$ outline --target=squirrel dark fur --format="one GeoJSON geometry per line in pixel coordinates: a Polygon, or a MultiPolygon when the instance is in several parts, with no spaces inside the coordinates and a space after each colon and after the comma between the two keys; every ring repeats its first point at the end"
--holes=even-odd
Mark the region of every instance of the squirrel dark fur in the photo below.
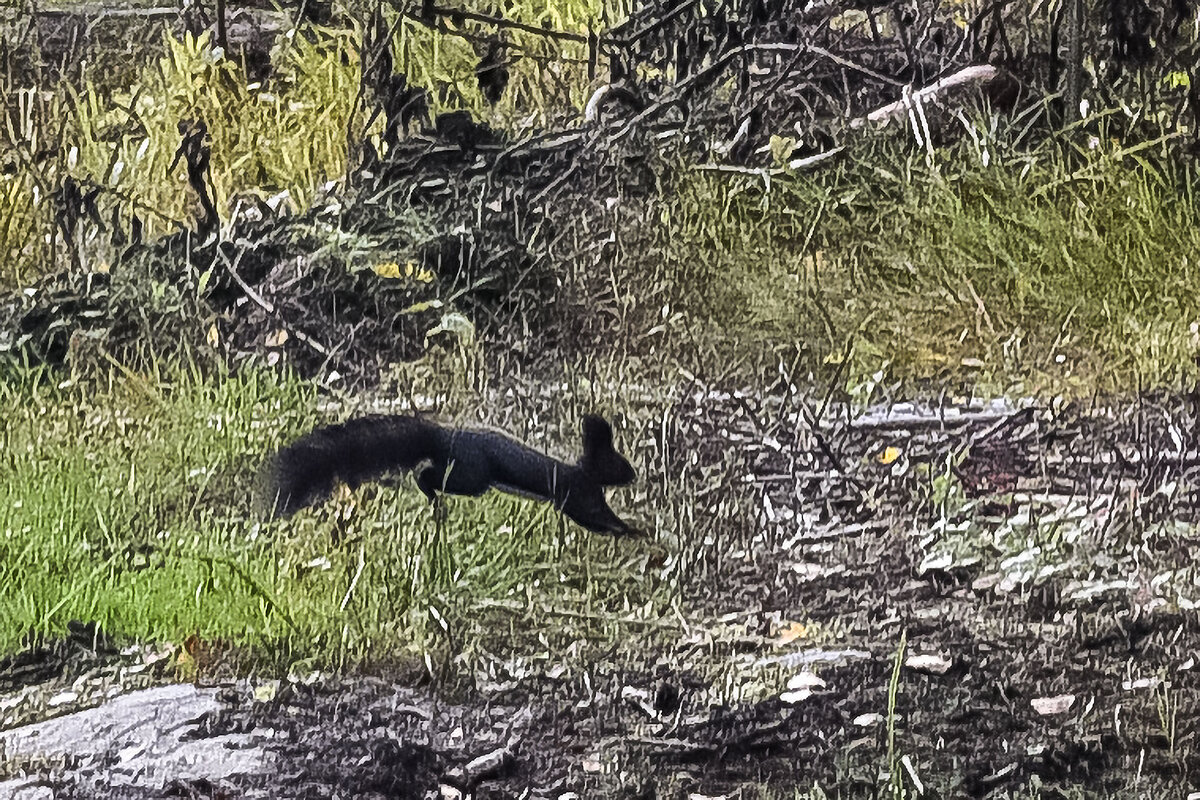
{"type": "Polygon", "coordinates": [[[365,416],[314,430],[279,451],[267,463],[259,480],[262,497],[277,516],[289,516],[302,508],[328,500],[338,482],[353,488],[397,472],[415,471],[418,487],[435,503],[439,492],[479,497],[491,488],[552,503],[557,509],[589,531],[617,534],[636,533],[607,504],[603,488],[630,484],[637,477],[632,465],[614,449],[612,427],[602,418],[591,414],[582,419],[583,454],[576,464],[565,463],[500,433],[445,426],[418,416],[365,416]]]}

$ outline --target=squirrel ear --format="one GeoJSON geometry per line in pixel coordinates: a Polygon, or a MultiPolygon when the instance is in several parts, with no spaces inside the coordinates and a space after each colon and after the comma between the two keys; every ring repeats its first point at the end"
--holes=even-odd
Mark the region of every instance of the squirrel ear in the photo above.
{"type": "Polygon", "coordinates": [[[636,478],[636,473],[627,460],[617,453],[613,445],[613,432],[610,424],[600,416],[588,415],[582,419],[583,453],[579,463],[599,484],[611,486],[628,484],[636,478]]]}
{"type": "Polygon", "coordinates": [[[591,451],[598,448],[608,449],[612,448],[613,434],[611,426],[606,420],[598,415],[590,414],[583,417],[581,425],[584,452],[585,456],[591,451]]]}

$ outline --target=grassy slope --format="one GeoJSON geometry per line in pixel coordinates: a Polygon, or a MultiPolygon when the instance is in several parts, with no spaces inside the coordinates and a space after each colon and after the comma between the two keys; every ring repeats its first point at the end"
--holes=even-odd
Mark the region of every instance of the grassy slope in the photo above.
{"type": "MultiPolygon", "coordinates": [[[[21,371],[0,385],[10,415],[3,423],[0,453],[0,634],[0,653],[15,649],[27,631],[61,633],[70,619],[94,620],[119,637],[179,641],[191,634],[253,647],[262,655],[287,659],[294,652],[327,664],[363,659],[416,657],[438,648],[439,615],[452,620],[457,631],[485,600],[515,607],[618,608],[645,607],[655,592],[652,581],[600,577],[630,573],[624,561],[638,558],[639,547],[622,553],[605,537],[561,537],[556,517],[543,505],[495,495],[453,503],[446,524],[438,529],[425,498],[412,489],[365,491],[353,499],[273,525],[262,525],[250,511],[252,477],[265,452],[317,421],[312,387],[264,373],[216,380],[178,373],[148,379],[124,375],[99,388],[93,383],[53,383],[61,376],[21,371]]],[[[578,622],[559,627],[563,636],[580,634],[578,622]]]]}
{"type": "Polygon", "coordinates": [[[819,173],[774,179],[767,190],[759,179],[706,175],[685,180],[663,241],[669,273],[686,276],[678,285],[691,287],[690,310],[727,334],[726,348],[752,340],[780,351],[799,350],[802,364],[822,379],[849,352],[851,361],[839,388],[863,396],[885,384],[923,382],[982,391],[1075,396],[1161,386],[1178,387],[1197,378],[1200,273],[1196,268],[1200,235],[1190,166],[1133,158],[1113,143],[1064,159],[1050,144],[1035,152],[992,157],[985,167],[973,145],[941,152],[933,168],[902,142],[864,145],[839,166],[819,173]]]}

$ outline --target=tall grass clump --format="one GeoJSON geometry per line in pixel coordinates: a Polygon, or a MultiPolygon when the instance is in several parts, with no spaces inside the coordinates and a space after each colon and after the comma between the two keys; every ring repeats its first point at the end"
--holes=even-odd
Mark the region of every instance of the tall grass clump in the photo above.
{"type": "MultiPolygon", "coordinates": [[[[321,185],[346,173],[347,142],[370,111],[359,99],[361,30],[309,27],[283,32],[271,52],[271,78],[267,84],[250,83],[243,65],[213,45],[210,35],[162,36],[161,55],[146,54],[145,62],[122,65],[119,77],[108,67],[84,69],[79,83],[19,91],[7,104],[18,109],[3,135],[19,154],[17,168],[0,179],[0,282],[17,284],[61,266],[53,210],[47,200],[69,175],[88,190],[99,186],[98,204],[106,220],[113,205],[142,218],[147,238],[193,224],[199,209],[180,163],[171,168],[181,141],[180,121],[203,122],[212,155],[209,176],[219,214],[228,214],[230,198],[249,190],[287,194],[294,208],[306,208],[321,185]],[[54,143],[47,159],[46,143],[54,143]]],[[[411,83],[428,88],[431,112],[464,108],[495,125],[527,129],[566,108],[582,108],[591,88],[587,42],[556,39],[502,28],[496,57],[508,72],[507,87],[494,105],[481,94],[476,73],[495,29],[485,23],[448,17],[438,29],[406,17],[393,26],[397,69],[407,74],[411,83]]],[[[522,1],[473,5],[472,12],[583,37],[627,16],[629,3],[620,0],[522,1]]],[[[82,254],[86,268],[104,270],[115,255],[94,225],[86,225],[68,249],[82,254]]]]}
{"type": "Polygon", "coordinates": [[[249,83],[243,67],[215,48],[208,33],[176,39],[164,34],[162,56],[142,69],[138,79],[127,91],[117,91],[93,78],[73,97],[65,139],[69,148],[79,153],[75,163],[68,164],[74,174],[86,176],[120,196],[130,197],[136,206],[151,211],[147,219],[152,231],[168,230],[172,221],[190,221],[194,196],[178,163],[173,174],[168,169],[180,144],[179,120],[202,121],[206,126],[212,151],[211,178],[218,208],[224,214],[228,198],[241,191],[259,187],[272,192],[287,190],[298,208],[308,203],[321,183],[344,172],[346,153],[345,132],[358,84],[357,49],[350,34],[310,29],[304,36],[293,30],[282,36],[273,51],[273,77],[268,87],[249,83]],[[137,119],[141,129],[113,140],[112,129],[137,119]]]}
{"type": "Polygon", "coordinates": [[[46,260],[46,246],[40,235],[53,226],[53,206],[47,200],[51,188],[34,167],[33,160],[49,145],[44,120],[58,118],[62,110],[61,98],[46,95],[31,88],[15,89],[0,85],[0,103],[14,112],[5,115],[4,127],[0,130],[0,143],[18,162],[19,168],[0,170],[0,283],[25,280],[46,260]],[[22,149],[15,146],[16,142],[23,142],[22,149]]]}
{"type": "MultiPolygon", "coordinates": [[[[249,83],[244,67],[213,46],[210,35],[163,36],[161,55],[130,66],[122,80],[88,70],[77,88],[65,83],[52,90],[30,93],[20,129],[7,130],[20,168],[0,181],[0,255],[0,282],[18,283],[61,265],[48,244],[55,239],[53,205],[46,200],[69,175],[88,189],[99,186],[98,205],[106,219],[113,204],[122,207],[125,226],[131,213],[143,219],[147,238],[193,224],[197,204],[181,163],[170,169],[181,141],[180,120],[204,123],[212,156],[209,176],[219,214],[228,214],[228,200],[238,193],[256,188],[268,193],[286,192],[295,208],[306,207],[322,184],[345,173],[346,133],[359,83],[357,39],[351,32],[310,29],[283,33],[272,52],[272,79],[268,86],[249,83]],[[50,158],[34,157],[47,141],[56,143],[50,158]]],[[[88,240],[72,243],[89,269],[105,269],[112,254],[94,225],[80,225],[88,240]]]]}
{"type": "MultiPolygon", "coordinates": [[[[494,125],[523,129],[546,124],[566,109],[582,109],[592,88],[588,72],[589,51],[586,42],[535,35],[516,28],[504,29],[500,35],[503,46],[498,57],[508,70],[508,85],[498,101],[491,104],[480,90],[476,70],[487,50],[479,34],[490,34],[495,29],[483,23],[442,17],[443,28],[437,29],[410,18],[402,19],[395,29],[396,68],[407,75],[412,83],[428,88],[432,113],[463,108],[494,125]]],[[[616,0],[490,0],[470,5],[471,12],[562,33],[584,36],[598,32],[627,17],[631,3],[616,0]]]]}
{"type": "Polygon", "coordinates": [[[663,211],[663,247],[671,266],[687,277],[680,290],[688,305],[730,348],[799,346],[817,372],[839,363],[843,352],[867,353],[899,378],[980,380],[999,390],[1086,392],[1178,385],[1196,379],[1195,356],[1200,353],[1200,272],[1196,267],[1200,228],[1190,169],[1095,137],[1064,156],[1056,139],[1032,151],[982,159],[972,143],[950,147],[933,161],[903,144],[883,139],[863,144],[848,160],[820,171],[764,180],[704,172],[684,178],[663,211]]]}

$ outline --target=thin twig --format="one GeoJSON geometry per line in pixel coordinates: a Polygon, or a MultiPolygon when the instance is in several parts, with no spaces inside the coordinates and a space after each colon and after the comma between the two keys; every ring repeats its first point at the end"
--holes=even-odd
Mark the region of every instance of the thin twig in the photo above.
{"type": "MultiPolygon", "coordinates": [[[[542,28],[532,25],[502,18],[463,10],[433,6],[428,10],[433,16],[448,17],[455,19],[462,19],[489,25],[498,28],[507,28],[550,38],[587,44],[590,40],[587,35],[542,28]]],[[[431,21],[423,16],[421,11],[402,11],[401,15],[432,27],[431,21]]],[[[614,40],[602,37],[598,40],[602,44],[620,44],[614,40]]]]}
{"type": "Polygon", "coordinates": [[[272,609],[278,613],[295,633],[301,633],[300,629],[286,610],[275,600],[274,596],[261,585],[256,579],[230,558],[224,557],[205,556],[201,555],[195,558],[208,564],[211,570],[217,563],[226,567],[243,582],[272,609]]]}
{"type": "MultiPolygon", "coordinates": [[[[273,304],[266,300],[254,289],[241,278],[236,269],[236,265],[230,262],[222,249],[218,247],[217,250],[222,264],[233,279],[246,295],[250,299],[279,324],[284,324],[279,318],[273,304]]],[[[288,333],[310,347],[328,360],[333,352],[301,331],[287,326],[288,333]]],[[[237,258],[239,262],[245,250],[239,250],[237,258]]]]}
{"type": "Polygon", "coordinates": [[[905,86],[905,82],[882,74],[835,54],[825,48],[809,44],[766,43],[743,45],[727,51],[707,67],[690,75],[675,85],[672,96],[651,105],[627,121],[625,125],[610,137],[610,142],[624,137],[640,123],[659,114],[661,110],[677,103],[696,85],[713,77],[740,56],[761,52],[810,52],[833,61],[840,65],[892,86],[905,86]]]}

